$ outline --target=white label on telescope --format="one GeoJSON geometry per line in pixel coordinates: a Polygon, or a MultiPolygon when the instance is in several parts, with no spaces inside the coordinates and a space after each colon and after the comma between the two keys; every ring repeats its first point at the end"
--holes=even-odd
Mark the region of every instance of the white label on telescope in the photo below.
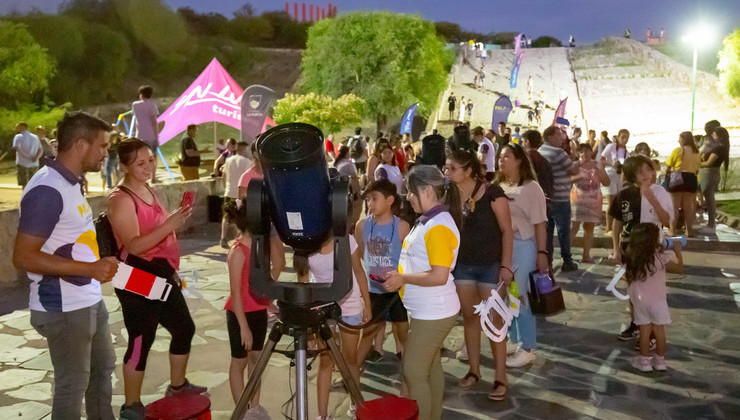
{"type": "Polygon", "coordinates": [[[303,230],[302,218],[300,212],[286,212],[289,228],[292,230],[303,230]]]}

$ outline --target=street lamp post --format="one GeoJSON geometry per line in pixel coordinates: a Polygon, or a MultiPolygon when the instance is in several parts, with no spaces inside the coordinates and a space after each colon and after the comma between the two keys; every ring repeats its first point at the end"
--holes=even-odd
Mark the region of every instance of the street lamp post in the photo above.
{"type": "Polygon", "coordinates": [[[692,93],[691,116],[691,128],[690,130],[693,134],[694,127],[695,107],[696,85],[697,62],[698,52],[698,44],[695,40],[694,44],[693,53],[692,82],[692,93]]]}
{"type": "Polygon", "coordinates": [[[691,132],[693,133],[694,126],[695,112],[696,83],[697,71],[698,48],[708,43],[712,37],[710,29],[704,26],[695,27],[691,34],[684,37],[683,40],[692,44],[693,44],[693,55],[692,78],[692,93],[691,116],[691,132]]]}

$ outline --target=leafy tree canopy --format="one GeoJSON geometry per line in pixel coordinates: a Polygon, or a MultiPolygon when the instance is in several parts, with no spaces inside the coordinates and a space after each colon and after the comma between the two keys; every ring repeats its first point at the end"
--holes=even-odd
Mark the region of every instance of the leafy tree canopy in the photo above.
{"type": "Polygon", "coordinates": [[[548,36],[542,36],[537,38],[532,41],[532,47],[537,48],[562,47],[563,46],[562,42],[554,37],[548,36]]]}
{"type": "Polygon", "coordinates": [[[37,43],[28,31],[25,25],[6,21],[0,21],[0,106],[8,108],[17,108],[24,104],[37,103],[43,102],[44,94],[49,86],[49,81],[54,73],[56,64],[44,48],[37,43]]]}
{"type": "Polygon", "coordinates": [[[444,49],[444,43],[437,36],[433,25],[420,17],[386,12],[353,12],[317,22],[309,29],[307,45],[302,61],[303,91],[336,97],[352,92],[365,100],[367,115],[376,117],[379,125],[383,127],[388,116],[399,115],[411,104],[420,101],[420,113],[429,113],[446,82],[449,68],[453,59],[452,53],[444,49]]]}
{"type": "Polygon", "coordinates": [[[274,120],[279,124],[294,122],[301,122],[310,124],[320,128],[326,135],[339,131],[346,125],[359,125],[362,121],[364,100],[353,94],[348,94],[335,99],[327,95],[319,95],[313,92],[305,95],[286,94],[284,98],[278,101],[274,109],[274,120]]]}
{"type": "Polygon", "coordinates": [[[731,97],[736,98],[740,98],[740,28],[729,35],[723,40],[723,47],[719,54],[719,62],[717,67],[719,71],[720,83],[724,91],[731,97]]]}

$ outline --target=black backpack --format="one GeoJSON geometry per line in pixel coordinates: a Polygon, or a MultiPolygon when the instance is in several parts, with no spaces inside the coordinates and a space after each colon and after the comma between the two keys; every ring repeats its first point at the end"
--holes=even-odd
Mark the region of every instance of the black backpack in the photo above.
{"type": "Polygon", "coordinates": [[[350,141],[350,158],[357,159],[363,156],[364,152],[363,143],[363,139],[360,135],[355,135],[350,141]]]}
{"type": "MultiPolygon", "coordinates": [[[[118,257],[119,253],[119,249],[107,212],[103,211],[94,221],[94,225],[96,230],[96,239],[98,244],[99,256],[100,258],[111,257],[118,257]]],[[[138,212],[138,207],[132,193],[127,187],[119,186],[117,189],[124,192],[130,196],[134,203],[137,214],[138,212]]]]}

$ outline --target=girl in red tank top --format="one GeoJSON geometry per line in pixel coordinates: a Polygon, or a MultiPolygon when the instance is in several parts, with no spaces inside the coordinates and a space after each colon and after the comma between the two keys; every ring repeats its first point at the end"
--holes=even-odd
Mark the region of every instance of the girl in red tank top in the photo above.
{"type": "MultiPolygon", "coordinates": [[[[267,308],[269,301],[257,298],[252,295],[249,287],[251,238],[246,228],[246,206],[239,199],[226,205],[224,209],[228,218],[235,223],[240,232],[229,251],[227,259],[230,285],[230,294],[225,305],[231,353],[231,359],[229,371],[229,381],[233,399],[237,403],[244,388],[244,372],[247,366],[252,373],[262,350],[266,335],[267,325],[267,308]]],[[[266,413],[259,403],[260,390],[258,388],[250,402],[248,413],[258,414],[259,412],[266,413]]]]}

